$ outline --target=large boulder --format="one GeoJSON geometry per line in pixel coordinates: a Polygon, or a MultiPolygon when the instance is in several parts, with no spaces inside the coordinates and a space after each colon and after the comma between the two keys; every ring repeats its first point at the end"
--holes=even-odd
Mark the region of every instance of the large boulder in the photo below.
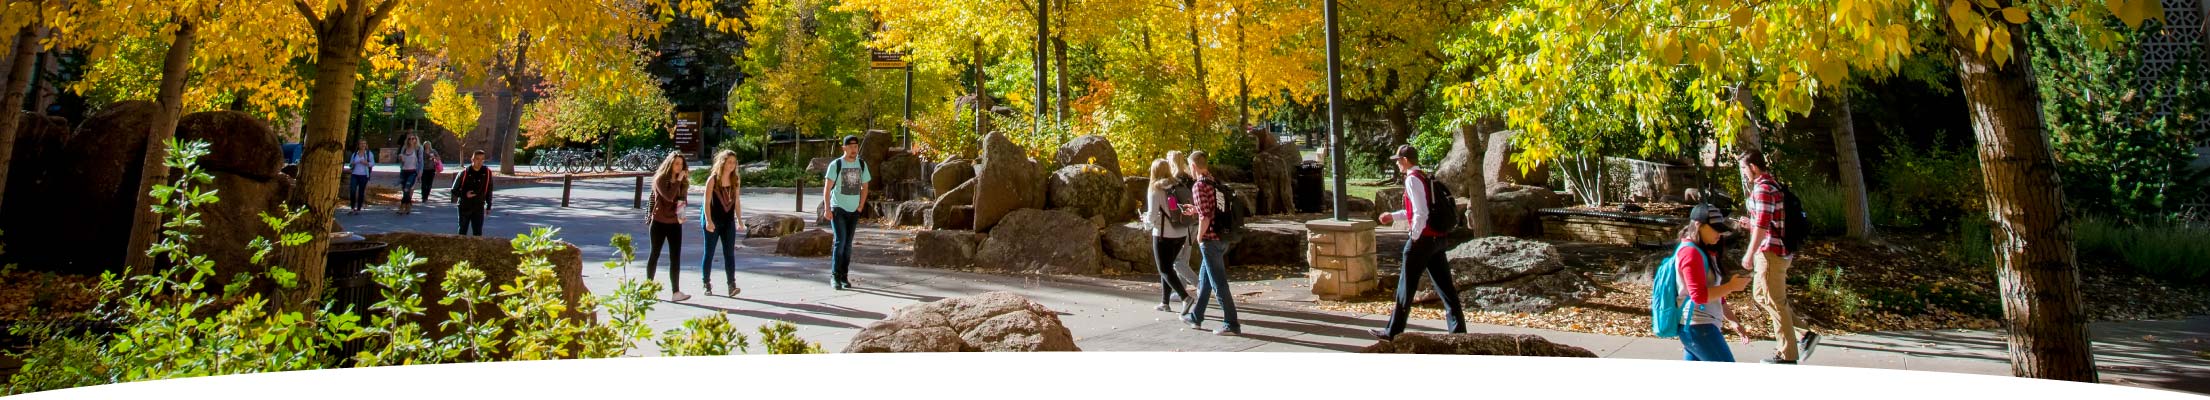
{"type": "Polygon", "coordinates": [[[1098,165],[1077,164],[1065,167],[1053,173],[1048,184],[1048,208],[1068,211],[1085,218],[1115,214],[1125,198],[1125,189],[1119,176],[1098,165]]]}
{"type": "Polygon", "coordinates": [[[1156,258],[1152,248],[1153,238],[1150,233],[1136,224],[1122,224],[1118,225],[1109,225],[1100,231],[1104,253],[1110,258],[1125,261],[1140,267],[1150,267],[1156,263],[1156,258]]]}
{"type": "Polygon", "coordinates": [[[1523,150],[1510,142],[1518,133],[1514,131],[1502,131],[1488,134],[1487,147],[1482,162],[1486,183],[1490,185],[1519,185],[1546,186],[1549,179],[1548,164],[1537,163],[1523,172],[1519,163],[1511,158],[1523,150]]]}
{"type": "Polygon", "coordinates": [[[1034,272],[1056,274],[1096,274],[1101,268],[1099,261],[1102,253],[1097,231],[1087,219],[1065,211],[1022,209],[1010,213],[997,229],[992,230],[983,245],[978,261],[982,267],[1000,271],[1034,272]]]}
{"type": "Polygon", "coordinates": [[[975,178],[976,174],[973,161],[960,159],[947,161],[937,166],[931,177],[931,182],[934,193],[941,197],[949,193],[955,188],[975,178]]]}
{"type": "Polygon", "coordinates": [[[1009,214],[1021,209],[1040,209],[1046,206],[1044,188],[1045,174],[1039,168],[1038,163],[1028,157],[1026,151],[1014,143],[1002,133],[992,133],[984,138],[983,164],[978,173],[978,185],[975,189],[975,217],[974,226],[977,231],[988,232],[1009,214]]]}
{"type": "Polygon", "coordinates": [[[855,336],[844,353],[937,352],[999,352],[1080,351],[1068,329],[1062,324],[1056,312],[1024,297],[1006,292],[991,292],[976,296],[947,299],[899,308],[892,317],[869,325],[855,336]]]}
{"type": "Polygon", "coordinates": [[[66,183],[58,180],[73,173],[72,164],[62,151],[72,132],[65,118],[22,113],[6,182],[8,194],[34,193],[39,195],[19,195],[6,197],[5,208],[0,208],[0,231],[26,233],[0,237],[12,250],[0,255],[0,264],[14,263],[33,268],[63,265],[59,259],[79,255],[68,251],[40,251],[46,249],[64,249],[71,248],[55,241],[55,235],[29,233],[69,224],[70,213],[51,212],[74,204],[63,199],[52,187],[66,183]]]}
{"type": "MultiPolygon", "coordinates": [[[[1562,258],[1554,246],[1547,243],[1505,236],[1493,236],[1472,240],[1448,250],[1446,257],[1462,300],[1470,308],[1487,311],[1539,313],[1550,311],[1562,306],[1575,305],[1596,294],[1597,287],[1579,275],[1566,269],[1562,258]]],[[[1432,290],[1423,290],[1419,297],[1423,299],[1433,298],[1432,290]]]]}
{"type": "Polygon", "coordinates": [[[1584,348],[1555,343],[1536,335],[1479,333],[1439,334],[1408,332],[1397,335],[1391,340],[1381,341],[1357,351],[1361,353],[1520,356],[1596,358],[1596,354],[1584,348]]]}
{"type": "MultiPolygon", "coordinates": [[[[136,214],[137,189],[141,176],[148,137],[153,123],[163,115],[159,106],[149,101],[126,101],[109,105],[86,120],[64,145],[58,162],[70,164],[49,166],[51,173],[46,195],[54,196],[47,205],[75,211],[67,226],[98,227],[102,229],[47,229],[55,243],[68,244],[68,252],[77,253],[61,258],[60,270],[87,274],[120,269],[128,244],[129,227],[136,214]]],[[[36,251],[17,246],[10,246],[12,251],[36,251]]],[[[13,192],[13,198],[33,197],[13,192]]]]}
{"type": "Polygon", "coordinates": [[[870,130],[862,134],[859,152],[859,158],[873,169],[873,181],[869,188],[881,189],[883,183],[887,182],[885,169],[876,169],[884,165],[886,160],[892,156],[891,148],[898,145],[897,136],[889,132],[881,130],[870,130]]]}
{"type": "Polygon", "coordinates": [[[1403,210],[1404,204],[1405,189],[1402,187],[1389,187],[1377,191],[1371,203],[1375,215],[1394,212],[1403,210]]]}
{"type": "Polygon", "coordinates": [[[1492,226],[1495,230],[1492,234],[1519,237],[1540,237],[1543,233],[1543,225],[1537,212],[1541,209],[1559,207],[1565,204],[1566,199],[1555,192],[1543,187],[1517,185],[1493,186],[1489,194],[1488,205],[1492,226]]]}
{"type": "MultiPolygon", "coordinates": [[[[497,284],[512,283],[519,275],[523,256],[515,254],[510,238],[466,236],[409,232],[362,235],[368,241],[386,243],[388,251],[406,248],[426,262],[415,269],[426,274],[420,287],[431,288],[439,287],[454,264],[466,260],[473,268],[483,271],[486,283],[497,284]]],[[[576,312],[582,297],[591,294],[582,277],[583,263],[581,249],[572,244],[562,243],[561,247],[545,255],[560,283],[560,298],[569,305],[569,312],[563,315],[573,318],[588,318],[592,316],[576,312]]],[[[441,290],[423,290],[421,304],[428,309],[414,317],[426,326],[435,326],[453,311],[459,311],[461,306],[440,304],[446,293],[441,290]]],[[[364,290],[373,295],[378,293],[378,286],[363,277],[354,282],[343,274],[358,272],[332,270],[328,288],[333,291],[348,290],[347,283],[357,282],[353,290],[364,290]]],[[[498,306],[491,304],[481,304],[476,308],[480,315],[500,316],[498,306]]]]}
{"type": "Polygon", "coordinates": [[[1096,135],[1086,135],[1070,141],[1059,148],[1054,156],[1055,165],[1060,167],[1082,164],[1091,164],[1103,167],[1117,176],[1122,171],[1117,152],[1113,146],[1104,136],[1096,135]]]}
{"type": "Polygon", "coordinates": [[[983,235],[968,231],[954,230],[927,230],[916,233],[913,254],[915,266],[929,268],[967,268],[973,266],[983,239],[983,235]]]}
{"type": "Polygon", "coordinates": [[[922,176],[922,161],[914,154],[903,152],[894,152],[878,164],[868,164],[875,177],[872,185],[884,199],[901,201],[919,198],[930,184],[922,176]]]}
{"type": "Polygon", "coordinates": [[[895,211],[894,221],[896,226],[925,226],[927,217],[934,207],[933,203],[925,200],[910,200],[899,204],[895,211]]]}
{"type": "MultiPolygon", "coordinates": [[[[222,200],[203,209],[194,249],[216,262],[217,277],[230,277],[240,272],[259,271],[251,261],[255,252],[248,245],[258,238],[273,238],[276,234],[261,218],[262,214],[281,215],[295,183],[292,178],[279,173],[282,167],[280,139],[270,127],[251,115],[233,111],[215,111],[190,114],[180,119],[176,134],[181,141],[197,140],[209,142],[209,153],[200,164],[214,179],[207,188],[217,192],[222,200]]],[[[305,224],[289,227],[294,230],[306,229],[305,224]]]]}
{"type": "MultiPolygon", "coordinates": [[[[1254,157],[1252,170],[1253,182],[1259,190],[1252,195],[1257,207],[1252,209],[1256,214],[1267,215],[1290,213],[1294,212],[1294,182],[1301,159],[1301,154],[1294,145],[1275,145],[1254,157]]],[[[1272,135],[1263,135],[1271,139],[1272,135]]]]}
{"type": "Polygon", "coordinates": [[[1306,231],[1300,226],[1274,225],[1246,225],[1243,233],[1232,238],[1226,258],[1227,265],[1276,265],[1299,266],[1306,265],[1306,231]]]}
{"type": "Polygon", "coordinates": [[[820,229],[813,229],[781,237],[778,241],[776,252],[778,254],[797,257],[822,257],[830,254],[834,238],[830,232],[820,229]]]}
{"type": "Polygon", "coordinates": [[[745,221],[747,238],[777,238],[796,233],[805,228],[805,221],[799,217],[770,214],[756,214],[745,221]]]}
{"type": "Polygon", "coordinates": [[[1435,170],[1435,178],[1449,187],[1453,193],[1461,197],[1468,197],[1475,194],[1486,194],[1488,186],[1482,171],[1486,147],[1486,137],[1477,133],[1469,127],[1461,127],[1454,131],[1452,143],[1442,162],[1435,170]]]}
{"type": "Polygon", "coordinates": [[[974,189],[979,180],[969,180],[938,197],[937,201],[933,204],[924,223],[929,229],[938,230],[955,229],[972,230],[974,220],[974,209],[972,205],[974,189]]]}
{"type": "Polygon", "coordinates": [[[1108,216],[1108,222],[1117,223],[1139,220],[1139,215],[1147,200],[1150,179],[1141,177],[1123,177],[1122,182],[1123,193],[1120,205],[1113,214],[1108,216]]]}

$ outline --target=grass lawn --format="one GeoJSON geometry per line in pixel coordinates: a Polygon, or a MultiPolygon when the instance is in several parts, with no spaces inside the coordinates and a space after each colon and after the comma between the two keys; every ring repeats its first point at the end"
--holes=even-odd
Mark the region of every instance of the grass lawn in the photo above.
{"type": "MultiPolygon", "coordinates": [[[[1372,199],[1377,192],[1381,190],[1393,186],[1381,185],[1377,183],[1386,179],[1367,179],[1351,178],[1346,185],[1346,192],[1350,197],[1359,198],[1372,199]]],[[[1334,179],[1332,176],[1324,179],[1324,190],[1333,190],[1334,186],[1334,179]]]]}

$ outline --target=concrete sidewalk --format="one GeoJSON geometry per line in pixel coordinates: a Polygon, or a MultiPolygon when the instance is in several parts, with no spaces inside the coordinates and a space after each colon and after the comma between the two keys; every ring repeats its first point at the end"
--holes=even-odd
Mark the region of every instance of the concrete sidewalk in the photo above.
{"type": "MultiPolygon", "coordinates": [[[[799,325],[799,335],[832,351],[842,350],[858,330],[908,304],[996,291],[1019,293],[1058,311],[1084,351],[1229,351],[1346,352],[1374,343],[1363,330],[1381,326],[1388,316],[1324,311],[1313,308],[1299,278],[1233,283],[1245,335],[1222,338],[1184,327],[1172,313],[1156,311],[1157,283],[1139,279],[987,274],[885,265],[891,262],[855,263],[852,273],[855,291],[834,291],[827,285],[825,258],[802,259],[771,255],[772,248],[739,248],[737,281],[744,291],[736,298],[699,295],[699,260],[704,240],[694,229],[684,237],[682,288],[695,297],[683,303],[664,302],[648,316],[655,332],[676,328],[686,319],[724,312],[741,328],[781,320],[799,325]]],[[[497,209],[485,228],[489,236],[510,237],[542,224],[564,228],[560,237],[584,249],[586,285],[594,291],[612,291],[622,277],[643,278],[645,259],[617,272],[599,266],[614,255],[606,240],[617,232],[633,234],[645,254],[645,211],[632,209],[626,180],[578,181],[572,208],[559,208],[559,185],[500,188],[497,209]]],[[[2196,353],[2210,335],[2210,316],[2184,320],[2094,324],[2096,354],[2106,382],[2210,394],[2210,363],[2196,353]]],[[[1959,330],[1894,332],[1828,336],[1808,364],[1999,375],[2009,375],[2008,348],[2000,332],[1959,330]]],[[[1471,332],[1536,334],[1553,341],[1586,348],[1608,358],[1680,359],[1682,352],[1677,340],[1603,335],[1476,324],[1468,327],[1471,332]]],[[[449,203],[431,203],[411,217],[374,212],[338,218],[345,227],[358,232],[401,231],[452,232],[454,225],[449,203]]],[[[746,213],[788,213],[795,200],[789,194],[745,195],[746,213]]],[[[1752,363],[1773,351],[1771,341],[1732,343],[1736,357],[1752,363]]],[[[1411,331],[1441,332],[1442,320],[1413,320],[1411,331]]],[[[658,355],[653,343],[641,343],[635,354],[658,355]]],[[[1209,314],[1206,328],[1219,327],[1217,309],[1209,314]]],[[[910,246],[896,243],[864,243],[860,246],[910,246]]],[[[713,282],[724,281],[716,264],[713,282]]]]}

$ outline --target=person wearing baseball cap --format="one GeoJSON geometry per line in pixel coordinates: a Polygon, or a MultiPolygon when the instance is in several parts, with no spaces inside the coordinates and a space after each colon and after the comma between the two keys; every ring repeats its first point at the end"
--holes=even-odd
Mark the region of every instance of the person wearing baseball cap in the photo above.
{"type": "Polygon", "coordinates": [[[1408,222],[1411,239],[1404,249],[1402,268],[1396,291],[1395,305],[1385,330],[1374,329],[1367,332],[1379,340],[1390,340],[1405,330],[1410,306],[1423,273],[1431,279],[1444,305],[1448,331],[1452,333],[1465,333],[1464,312],[1445,257],[1447,251],[1446,234],[1452,227],[1429,227],[1430,209],[1431,177],[1417,166],[1418,150],[1411,145],[1399,146],[1392,158],[1404,175],[1404,203],[1401,210],[1381,215],[1378,222],[1387,226],[1399,220],[1408,222]]]}
{"type": "Polygon", "coordinates": [[[1679,296],[1689,310],[1687,324],[1679,336],[1684,348],[1684,360],[1693,361],[1733,362],[1734,358],[1726,342],[1722,328],[1727,319],[1724,297],[1745,288],[1749,279],[1729,279],[1715,261],[1721,249],[1719,245],[1723,236],[1731,230],[1731,223],[1723,212],[1708,204],[1699,204],[1691,210],[1688,223],[1681,232],[1681,245],[1676,247],[1671,270],[1678,274],[1679,296]]]}
{"type": "Polygon", "coordinates": [[[861,141],[858,136],[848,135],[841,140],[841,148],[843,156],[832,161],[825,172],[823,198],[828,200],[830,206],[824,210],[829,212],[834,240],[832,249],[831,282],[833,290],[845,290],[852,287],[848,276],[853,242],[859,217],[864,210],[870,193],[867,187],[871,179],[871,172],[863,160],[858,157],[861,141]]]}

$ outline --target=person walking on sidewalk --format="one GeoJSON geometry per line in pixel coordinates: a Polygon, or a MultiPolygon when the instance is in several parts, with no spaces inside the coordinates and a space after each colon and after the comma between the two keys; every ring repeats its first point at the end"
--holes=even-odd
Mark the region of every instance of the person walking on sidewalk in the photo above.
{"type": "Polygon", "coordinates": [[[1769,164],[1760,150],[1747,147],[1738,159],[1743,174],[1748,175],[1751,186],[1746,208],[1750,215],[1747,224],[1749,241],[1741,266],[1754,272],[1752,296],[1755,303],[1771,317],[1778,354],[1762,361],[1772,364],[1797,364],[1817,344],[1818,334],[1806,331],[1799,341],[1796,331],[1804,323],[1792,312],[1786,285],[1787,274],[1793,255],[1788,253],[1783,240],[1786,229],[1783,212],[1798,212],[1783,209],[1785,196],[1770,172],[1769,164]]]}
{"type": "Polygon", "coordinates": [[[1733,362],[1735,359],[1721,329],[1727,319],[1724,297],[1742,290],[1749,284],[1748,279],[1732,279],[1719,268],[1715,256],[1719,254],[1720,239],[1730,228],[1725,217],[1709,204],[1695,206],[1690,213],[1688,225],[1682,231],[1679,245],[1675,248],[1673,272],[1677,274],[1679,289],[1675,298],[1687,313],[1686,325],[1679,335],[1684,351],[1684,359],[1690,361],[1733,362]]]}
{"type": "Polygon", "coordinates": [[[374,159],[370,152],[367,139],[359,139],[357,143],[357,149],[352,155],[348,165],[351,179],[351,184],[349,192],[351,198],[349,215],[357,215],[361,210],[367,197],[367,188],[374,165],[374,159]]]}
{"type": "Polygon", "coordinates": [[[443,165],[441,157],[431,145],[424,144],[423,151],[425,162],[422,168],[420,190],[421,198],[423,203],[431,202],[432,189],[436,177],[442,173],[443,165]]]}
{"type": "Polygon", "coordinates": [[[680,211],[687,207],[688,177],[686,161],[681,152],[671,152],[657,169],[653,177],[653,190],[649,221],[649,233],[650,249],[647,267],[647,281],[656,279],[657,267],[663,245],[669,252],[671,302],[681,302],[691,298],[680,290],[680,249],[682,242],[680,211]]]}
{"type": "Polygon", "coordinates": [[[492,203],[492,173],[485,164],[486,153],[482,150],[477,150],[472,153],[470,166],[465,169],[456,178],[451,198],[460,205],[458,212],[460,229],[458,235],[483,236],[483,224],[492,203]]]}
{"type": "Polygon", "coordinates": [[[1194,151],[1188,157],[1189,167],[1198,180],[1193,186],[1193,204],[1183,205],[1185,215],[1197,217],[1197,233],[1199,237],[1199,252],[1202,256],[1202,265],[1198,272],[1200,282],[1198,293],[1193,304],[1185,310],[1182,319],[1194,329],[1201,329],[1209,298],[1216,295],[1222,309],[1222,328],[1213,331],[1215,335],[1232,336],[1242,334],[1224,264],[1224,257],[1228,250],[1226,242],[1222,240],[1222,227],[1217,224],[1226,211],[1224,202],[1219,193],[1221,183],[1211,175],[1206,152],[1194,151]]]}
{"type": "Polygon", "coordinates": [[[1430,210],[1431,177],[1417,166],[1417,149],[1408,145],[1398,147],[1393,159],[1404,174],[1404,204],[1401,210],[1381,215],[1378,222],[1391,226],[1395,220],[1408,222],[1411,239],[1403,250],[1402,267],[1395,295],[1395,305],[1385,329],[1367,331],[1372,336],[1381,340],[1391,340],[1405,330],[1413,298],[1423,274],[1430,278],[1443,303],[1449,333],[1466,333],[1463,309],[1445,256],[1448,249],[1446,236],[1453,226],[1432,226],[1430,218],[1439,212],[1448,214],[1449,210],[1430,210]]]}
{"type": "Polygon", "coordinates": [[[1176,192],[1181,187],[1171,163],[1164,159],[1153,160],[1150,170],[1151,183],[1148,188],[1146,206],[1142,215],[1144,225],[1151,233],[1155,262],[1162,284],[1161,304],[1154,309],[1161,311],[1172,311],[1171,303],[1176,301],[1188,302],[1183,280],[1174,267],[1177,258],[1185,247],[1190,228],[1188,216],[1181,212],[1180,204],[1190,204],[1187,191],[1176,192]]]}
{"type": "Polygon", "coordinates": [[[710,278],[717,242],[723,257],[725,274],[726,294],[730,297],[736,297],[742,290],[735,283],[734,251],[738,231],[745,228],[741,220],[741,175],[737,172],[738,156],[734,151],[724,150],[715,155],[708,177],[705,182],[705,200],[702,204],[701,216],[705,239],[701,264],[701,282],[707,295],[713,294],[710,278]]]}
{"type": "Polygon", "coordinates": [[[421,143],[414,134],[410,133],[405,135],[398,155],[401,171],[399,175],[399,190],[402,198],[396,214],[405,215],[410,214],[414,196],[414,186],[418,178],[423,164],[421,143]]]}
{"type": "MultiPolygon", "coordinates": [[[[1180,204],[1194,204],[1194,185],[1196,180],[1192,175],[1185,153],[1178,150],[1169,150],[1166,156],[1176,183],[1169,191],[1169,195],[1178,195],[1177,199],[1180,204]]],[[[1173,266],[1179,277],[1193,278],[1198,276],[1197,268],[1200,263],[1198,251],[1198,241],[1185,238],[1183,246],[1178,252],[1177,262],[1173,266]]],[[[1184,230],[1193,230],[1195,221],[1191,220],[1184,230]]],[[[1184,289],[1176,289],[1186,294],[1184,289]]],[[[1189,300],[1185,296],[1184,303],[1189,300]]]]}
{"type": "Polygon", "coordinates": [[[848,275],[853,241],[859,217],[864,210],[870,193],[867,186],[871,179],[871,172],[865,162],[858,157],[861,138],[848,135],[841,140],[842,156],[832,161],[825,172],[823,198],[828,199],[830,207],[822,210],[830,216],[834,240],[832,252],[831,281],[832,287],[837,290],[846,290],[852,287],[848,275]]]}

